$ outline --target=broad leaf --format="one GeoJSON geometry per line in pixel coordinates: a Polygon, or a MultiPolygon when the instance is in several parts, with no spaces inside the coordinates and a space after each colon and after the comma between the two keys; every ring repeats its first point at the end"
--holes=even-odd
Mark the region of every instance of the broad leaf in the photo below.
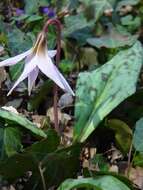
{"type": "Polygon", "coordinates": [[[92,38],[88,38],[87,41],[89,44],[98,48],[104,47],[109,48],[116,48],[126,46],[130,46],[134,44],[137,39],[138,36],[136,35],[133,36],[129,35],[123,35],[113,30],[112,32],[111,30],[111,33],[104,35],[98,38],[96,37],[92,38]]]}
{"type": "Polygon", "coordinates": [[[20,151],[21,151],[22,147],[21,140],[20,130],[19,132],[18,128],[11,127],[7,127],[1,126],[0,131],[0,160],[6,159],[6,158],[15,154],[20,151]]]}
{"type": "Polygon", "coordinates": [[[7,111],[3,109],[0,109],[0,118],[3,118],[6,122],[10,122],[9,121],[20,125],[21,126],[29,130],[35,134],[42,137],[46,137],[46,134],[34,124],[27,119],[19,115],[12,112],[7,111]]]}
{"type": "Polygon", "coordinates": [[[143,118],[141,118],[141,119],[137,121],[134,134],[133,139],[133,144],[136,150],[143,153],[143,118]]]}
{"type": "Polygon", "coordinates": [[[127,154],[129,151],[132,141],[132,131],[128,125],[124,122],[118,119],[109,119],[107,122],[107,124],[109,127],[110,128],[115,132],[115,137],[116,143],[118,147],[121,151],[122,153],[127,154]]]}
{"type": "Polygon", "coordinates": [[[48,0],[32,0],[28,1],[30,0],[25,0],[25,9],[26,13],[30,14],[35,13],[37,13],[39,9],[39,7],[44,6],[48,6],[49,5],[48,0]]]}
{"type": "Polygon", "coordinates": [[[22,150],[21,138],[20,131],[19,132],[18,128],[10,127],[6,127],[4,130],[4,138],[3,136],[4,143],[4,147],[5,151],[8,156],[11,156],[22,150]]]}
{"type": "Polygon", "coordinates": [[[113,6],[116,1],[117,0],[93,0],[95,1],[91,0],[81,0],[79,1],[83,3],[87,6],[89,6],[89,5],[93,7],[94,9],[95,14],[94,15],[96,21],[101,17],[105,10],[108,10],[114,8],[111,6],[113,6]]]}
{"type": "Polygon", "coordinates": [[[81,142],[85,141],[98,125],[103,118],[109,113],[124,100],[135,92],[136,88],[137,79],[142,65],[143,57],[142,53],[143,49],[140,42],[136,42],[132,47],[126,50],[121,51],[108,62],[101,67],[91,72],[80,73],[78,78],[76,94],[77,98],[76,101],[75,116],[77,121],[74,128],[74,139],[81,142]]]}
{"type": "Polygon", "coordinates": [[[141,18],[137,16],[136,17],[131,15],[128,15],[121,18],[121,24],[127,28],[128,28],[129,31],[133,31],[138,29],[141,25],[141,18]]]}
{"type": "Polygon", "coordinates": [[[0,162],[0,174],[2,175],[11,182],[18,178],[22,176],[28,171],[32,171],[32,175],[29,179],[26,185],[27,189],[31,189],[33,188],[36,190],[41,190],[42,186],[41,180],[41,176],[39,174],[39,164],[41,164],[41,168],[45,170],[44,171],[43,173],[47,188],[48,189],[53,186],[58,186],[63,181],[68,178],[70,178],[75,177],[80,166],[79,161],[80,148],[79,145],[72,146],[67,148],[64,148],[60,150],[56,150],[57,147],[59,143],[59,139],[56,135],[55,131],[51,132],[49,131],[47,135],[47,139],[45,139],[42,141],[34,144],[30,147],[26,149],[23,153],[17,154],[2,162],[0,162]]]}
{"type": "Polygon", "coordinates": [[[71,35],[72,33],[81,29],[85,29],[84,28],[93,26],[93,22],[92,21],[88,22],[87,20],[81,12],[80,14],[72,16],[65,17],[65,26],[64,35],[67,36],[71,35]]]}
{"type": "Polygon", "coordinates": [[[21,153],[18,153],[14,155],[9,158],[2,161],[0,161],[0,174],[4,176],[6,178],[10,180],[14,180],[19,177],[23,175],[26,171],[35,170],[37,169],[39,163],[47,154],[52,152],[56,150],[56,149],[59,144],[59,137],[58,137],[56,132],[52,130],[49,130],[47,133],[47,138],[39,142],[34,143],[34,144],[27,148],[21,153]]]}
{"type": "MultiPolygon", "coordinates": [[[[15,27],[12,27],[14,28],[10,28],[7,32],[8,32],[8,47],[10,50],[11,55],[17,55],[18,53],[22,53],[22,52],[31,48],[33,43],[32,44],[32,40],[31,36],[24,33],[22,31],[15,27]]],[[[19,76],[21,73],[24,66],[24,62],[22,60],[21,62],[15,65],[11,66],[9,70],[10,76],[12,80],[16,80],[19,76]]]]}
{"type": "Polygon", "coordinates": [[[119,10],[124,6],[131,5],[132,6],[136,5],[141,1],[139,0],[123,0],[119,1],[119,3],[117,5],[116,10],[118,11],[119,10]]]}
{"type": "Polygon", "coordinates": [[[109,175],[95,178],[89,178],[73,179],[68,179],[64,182],[61,185],[58,189],[59,190],[68,190],[76,188],[76,189],[81,188],[85,188],[101,190],[129,190],[131,189],[122,182],[116,178],[112,176],[107,176],[109,175]]]}

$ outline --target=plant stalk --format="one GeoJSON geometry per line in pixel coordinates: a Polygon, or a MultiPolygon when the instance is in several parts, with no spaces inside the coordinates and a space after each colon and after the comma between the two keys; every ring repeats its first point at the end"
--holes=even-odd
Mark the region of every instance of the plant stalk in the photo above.
{"type": "MultiPolygon", "coordinates": [[[[57,47],[56,62],[56,66],[58,67],[60,61],[61,49],[61,23],[58,19],[54,18],[55,19],[49,19],[45,24],[43,28],[43,32],[47,33],[48,31],[48,26],[51,25],[55,25],[57,30],[57,47]]],[[[60,130],[58,116],[58,88],[56,84],[54,84],[53,92],[54,96],[54,121],[55,129],[58,133],[60,136],[60,130]]]]}

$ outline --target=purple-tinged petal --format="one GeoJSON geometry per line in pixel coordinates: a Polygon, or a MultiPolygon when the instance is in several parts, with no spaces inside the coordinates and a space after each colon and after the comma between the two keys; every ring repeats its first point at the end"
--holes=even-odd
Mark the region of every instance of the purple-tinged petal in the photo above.
{"type": "Polygon", "coordinates": [[[37,56],[35,56],[31,61],[26,64],[25,65],[24,70],[18,79],[15,83],[14,85],[7,95],[7,96],[11,94],[14,89],[14,87],[15,89],[17,85],[26,78],[27,78],[32,71],[33,70],[34,70],[37,64],[37,56]]]}
{"type": "Polygon", "coordinates": [[[13,65],[17,63],[23,59],[27,56],[31,54],[32,53],[32,49],[29,50],[16,56],[12,57],[0,62],[0,67],[3,66],[9,66],[13,65]]]}
{"type": "Polygon", "coordinates": [[[49,10],[49,7],[44,7],[43,6],[42,11],[44,14],[48,14],[49,10]]]}
{"type": "Polygon", "coordinates": [[[38,76],[39,69],[37,66],[33,71],[29,73],[28,78],[28,90],[29,96],[30,96],[32,88],[35,84],[35,82],[38,76]]]}
{"type": "Polygon", "coordinates": [[[56,55],[57,51],[58,50],[48,50],[48,56],[52,58],[56,55]]]}
{"type": "Polygon", "coordinates": [[[39,69],[48,77],[52,80],[61,88],[65,91],[69,92],[70,94],[74,95],[74,93],[69,85],[65,79],[62,75],[58,70],[54,64],[53,64],[51,59],[47,54],[44,58],[44,56],[40,56],[38,59],[39,63],[38,64],[39,69]]]}
{"type": "Polygon", "coordinates": [[[52,9],[50,9],[47,15],[48,15],[49,18],[55,17],[56,14],[54,10],[52,9]]]}
{"type": "Polygon", "coordinates": [[[24,14],[24,10],[22,9],[17,8],[16,11],[16,15],[18,16],[22,16],[20,15],[24,14]]]}

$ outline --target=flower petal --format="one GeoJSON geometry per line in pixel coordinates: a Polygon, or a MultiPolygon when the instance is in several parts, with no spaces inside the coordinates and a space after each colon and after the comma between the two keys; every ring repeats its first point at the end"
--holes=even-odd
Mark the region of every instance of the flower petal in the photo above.
{"type": "Polygon", "coordinates": [[[31,70],[33,71],[29,73],[28,78],[28,90],[29,96],[30,96],[32,88],[35,84],[36,79],[38,75],[39,69],[37,66],[36,68],[33,69],[35,70],[31,70]]]}
{"type": "Polygon", "coordinates": [[[13,65],[20,61],[30,54],[32,53],[32,49],[29,50],[16,56],[12,57],[0,62],[0,67],[3,66],[8,66],[13,65]]]}
{"type": "Polygon", "coordinates": [[[39,61],[38,64],[39,69],[48,77],[56,83],[59,87],[73,95],[74,95],[74,93],[69,85],[65,79],[62,75],[58,70],[54,64],[52,62],[51,58],[47,55],[45,56],[39,56],[38,61],[39,61]]]}
{"type": "Polygon", "coordinates": [[[18,79],[15,83],[14,85],[7,95],[7,96],[11,94],[14,88],[22,81],[30,75],[28,74],[32,72],[32,70],[34,70],[37,64],[37,56],[35,56],[31,61],[25,64],[24,70],[18,79]]]}
{"type": "Polygon", "coordinates": [[[57,51],[58,50],[48,50],[48,56],[52,58],[56,55],[57,51]]]}

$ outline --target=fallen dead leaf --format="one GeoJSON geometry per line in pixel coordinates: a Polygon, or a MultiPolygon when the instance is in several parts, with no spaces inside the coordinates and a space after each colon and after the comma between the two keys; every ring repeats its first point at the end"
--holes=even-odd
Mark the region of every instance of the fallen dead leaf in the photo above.
{"type": "Polygon", "coordinates": [[[109,169],[110,172],[113,172],[118,173],[119,171],[119,169],[117,165],[111,165],[109,169]]]}
{"type": "Polygon", "coordinates": [[[41,115],[32,115],[31,118],[32,116],[33,123],[37,125],[39,127],[37,128],[42,128],[43,126],[43,121],[44,123],[45,116],[41,115]]]}
{"type": "Polygon", "coordinates": [[[6,80],[7,76],[7,74],[3,66],[2,68],[1,66],[0,71],[0,89],[1,87],[2,82],[4,82],[6,80]]]}
{"type": "MultiPolygon", "coordinates": [[[[58,114],[59,122],[64,125],[66,126],[69,121],[71,120],[71,116],[65,113],[62,113],[60,109],[58,109],[58,114]]],[[[49,108],[46,115],[49,117],[51,122],[54,123],[54,116],[53,111],[53,107],[51,108],[49,108]]]]}
{"type": "Polygon", "coordinates": [[[135,167],[137,168],[131,168],[129,172],[129,179],[142,190],[143,188],[143,168],[139,167],[135,167]]]}

